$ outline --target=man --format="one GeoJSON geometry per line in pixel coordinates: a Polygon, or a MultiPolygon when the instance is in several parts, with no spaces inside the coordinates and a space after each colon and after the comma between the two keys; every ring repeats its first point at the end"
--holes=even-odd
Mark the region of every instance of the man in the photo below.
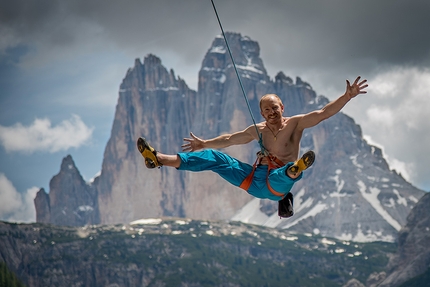
{"type": "Polygon", "coordinates": [[[309,113],[287,117],[283,117],[284,107],[279,97],[274,94],[268,94],[263,96],[260,101],[260,111],[265,121],[248,127],[244,130],[230,134],[226,134],[207,140],[201,139],[190,132],[191,138],[185,138],[182,147],[184,152],[173,155],[162,154],[151,147],[145,139],[139,138],[137,144],[139,150],[144,158],[148,168],[159,167],[163,165],[174,167],[180,170],[198,171],[211,170],[215,172],[232,184],[248,191],[252,195],[259,198],[266,198],[279,201],[287,195],[296,181],[300,180],[303,171],[313,164],[315,156],[312,151],[307,152],[298,160],[301,139],[304,129],[313,127],[322,121],[338,113],[346,104],[350,100],[360,94],[366,93],[367,80],[361,80],[358,76],[351,86],[349,80],[344,94],[321,109],[309,113]],[[253,166],[239,161],[222,152],[215,150],[234,145],[242,145],[261,138],[266,150],[265,154],[260,154],[259,158],[253,166]]]}

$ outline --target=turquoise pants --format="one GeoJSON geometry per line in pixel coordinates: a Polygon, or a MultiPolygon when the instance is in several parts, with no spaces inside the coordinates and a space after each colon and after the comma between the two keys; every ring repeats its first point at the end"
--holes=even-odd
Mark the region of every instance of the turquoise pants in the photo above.
{"type": "MultiPolygon", "coordinates": [[[[195,152],[177,153],[181,160],[181,164],[178,170],[186,170],[196,172],[209,170],[215,172],[230,183],[238,187],[242,182],[252,171],[253,166],[242,162],[226,154],[216,150],[210,149],[195,152]]],[[[266,180],[268,165],[258,165],[255,172],[253,182],[247,192],[257,198],[268,199],[277,201],[283,198],[271,193],[267,186],[266,180]]],[[[271,187],[276,191],[285,195],[289,192],[295,183],[303,177],[303,172],[297,179],[292,179],[285,174],[286,169],[294,163],[290,162],[283,167],[276,169],[272,169],[269,174],[268,179],[271,187]]]]}

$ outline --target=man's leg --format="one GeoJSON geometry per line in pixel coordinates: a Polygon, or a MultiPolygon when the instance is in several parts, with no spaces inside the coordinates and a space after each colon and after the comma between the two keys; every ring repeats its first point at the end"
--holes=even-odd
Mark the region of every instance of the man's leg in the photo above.
{"type": "Polygon", "coordinates": [[[180,158],[176,155],[166,155],[158,152],[153,148],[149,144],[144,138],[139,138],[137,142],[137,146],[139,151],[145,159],[145,163],[148,168],[160,167],[164,165],[178,168],[181,162],[180,158]]]}

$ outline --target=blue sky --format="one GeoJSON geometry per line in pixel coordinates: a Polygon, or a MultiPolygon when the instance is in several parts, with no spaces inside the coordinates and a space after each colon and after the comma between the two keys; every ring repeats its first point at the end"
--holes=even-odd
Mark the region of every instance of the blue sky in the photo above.
{"type": "MultiPolygon", "coordinates": [[[[89,180],[100,171],[104,149],[110,134],[120,83],[136,58],[142,58],[151,53],[160,57],[164,65],[186,81],[191,88],[196,89],[198,71],[204,56],[212,41],[220,32],[210,1],[193,0],[175,1],[162,0],[158,1],[64,1],[12,1],[0,0],[0,219],[14,221],[35,221],[32,199],[39,188],[49,189],[49,181],[59,170],[62,158],[70,153],[84,178],[89,180]]],[[[430,190],[428,144],[430,140],[430,122],[427,117],[430,105],[430,38],[425,35],[430,23],[430,1],[369,1],[301,1],[215,0],[216,5],[225,30],[248,36],[260,43],[260,54],[269,74],[272,78],[280,71],[293,78],[299,76],[311,85],[317,93],[333,99],[345,92],[345,79],[354,79],[358,74],[369,80],[369,93],[351,101],[343,111],[360,124],[367,141],[382,148],[391,168],[398,170],[413,184],[425,190],[430,190]]]]}

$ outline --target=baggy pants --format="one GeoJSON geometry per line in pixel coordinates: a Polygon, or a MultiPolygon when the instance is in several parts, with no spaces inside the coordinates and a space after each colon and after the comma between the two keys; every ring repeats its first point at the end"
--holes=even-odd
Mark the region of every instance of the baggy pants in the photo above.
{"type": "MultiPolygon", "coordinates": [[[[239,186],[242,182],[252,171],[253,167],[217,150],[209,149],[195,152],[177,153],[182,162],[177,170],[185,170],[197,172],[209,170],[218,174],[227,181],[235,186],[239,186]]],[[[258,165],[255,171],[253,181],[247,192],[256,198],[268,199],[278,201],[283,198],[272,194],[266,185],[268,165],[258,165]]],[[[268,180],[272,188],[276,191],[285,195],[289,192],[295,183],[303,177],[303,172],[295,180],[285,174],[286,169],[294,163],[290,162],[283,167],[271,170],[268,176],[268,180]]]]}

